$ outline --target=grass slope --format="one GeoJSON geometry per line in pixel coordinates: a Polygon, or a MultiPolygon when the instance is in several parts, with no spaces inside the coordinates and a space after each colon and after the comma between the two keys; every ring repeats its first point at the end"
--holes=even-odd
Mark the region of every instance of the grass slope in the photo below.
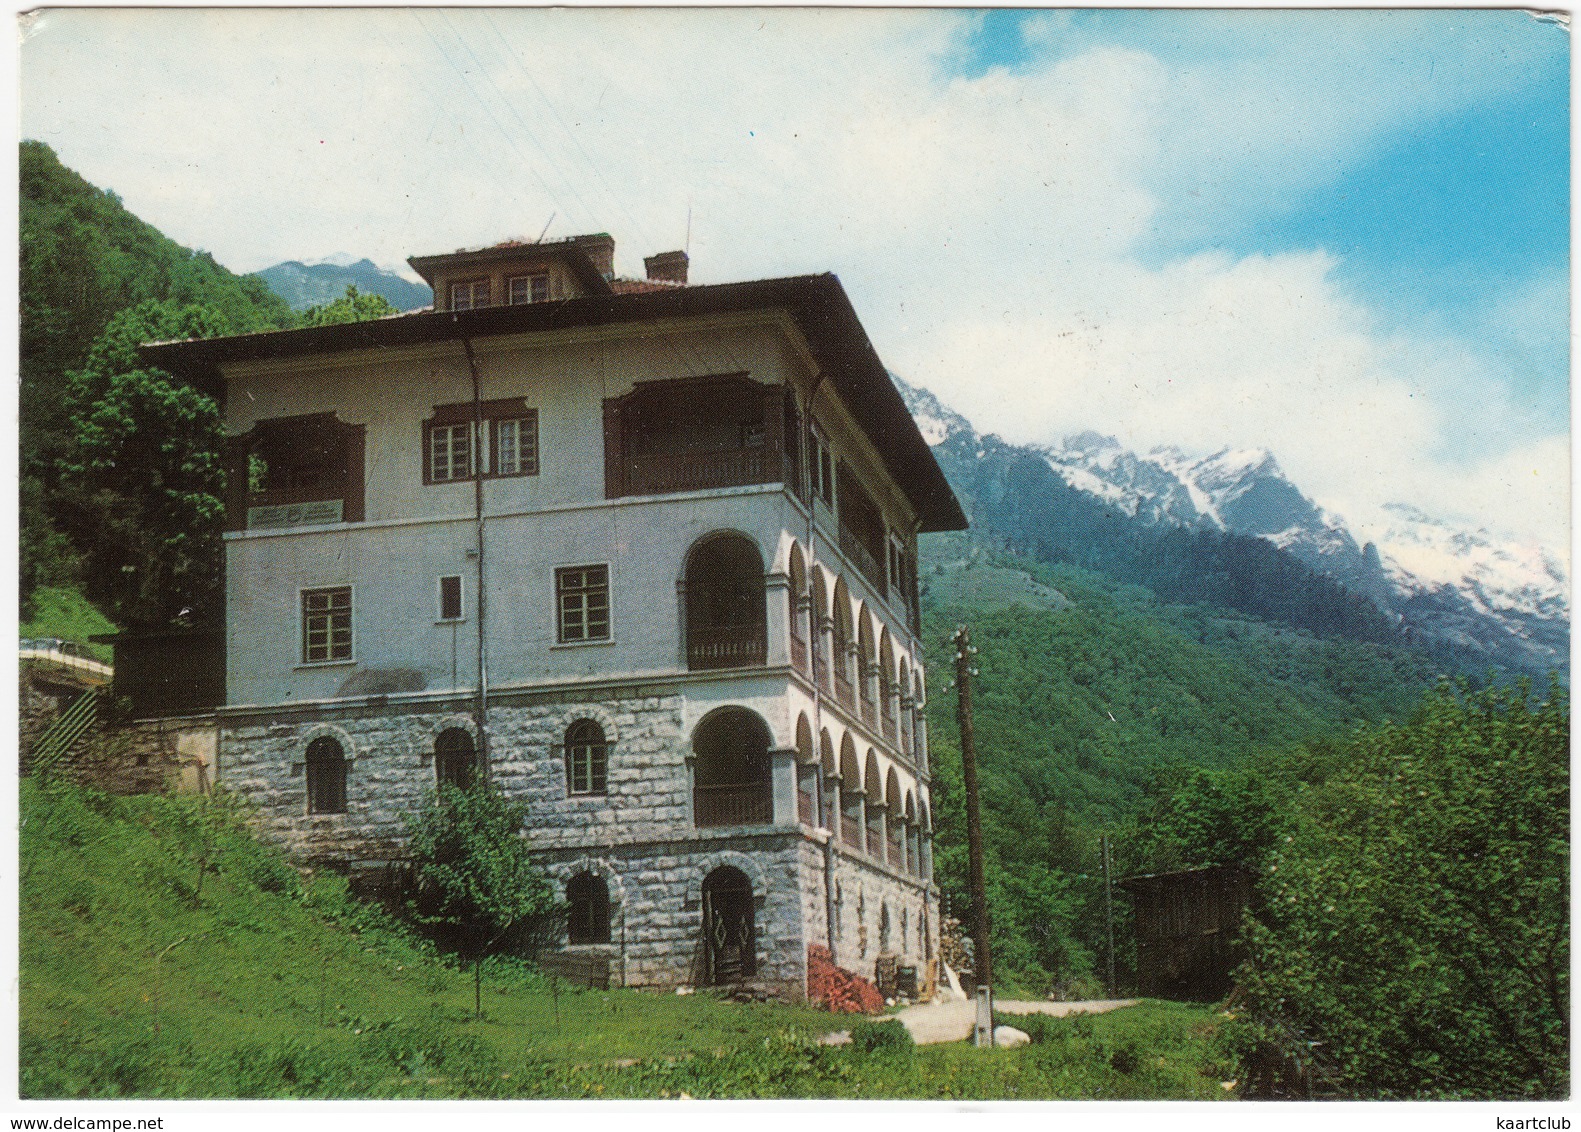
{"type": "Polygon", "coordinates": [[[64,587],[41,587],[34,592],[30,600],[29,617],[20,624],[19,635],[23,638],[56,638],[81,643],[94,658],[107,663],[111,661],[113,650],[108,646],[88,642],[92,635],[116,633],[116,627],[76,589],[64,587]]]}
{"type": "Polygon", "coordinates": [[[27,780],[21,786],[20,1081],[24,1097],[752,1097],[1206,1098],[1227,1096],[1218,1082],[1234,1074],[1231,1035],[1217,1016],[1199,1008],[1154,1004],[1088,1020],[1036,1020],[1041,1041],[1022,1050],[985,1054],[964,1046],[915,1048],[873,1040],[871,1025],[858,1023],[854,1045],[831,1049],[815,1039],[844,1023],[811,1008],[732,1004],[709,997],[555,988],[519,964],[498,963],[489,974],[482,1021],[472,1018],[470,977],[347,896],[339,878],[324,873],[305,881],[214,805],[197,799],[121,798],[27,780]]]}

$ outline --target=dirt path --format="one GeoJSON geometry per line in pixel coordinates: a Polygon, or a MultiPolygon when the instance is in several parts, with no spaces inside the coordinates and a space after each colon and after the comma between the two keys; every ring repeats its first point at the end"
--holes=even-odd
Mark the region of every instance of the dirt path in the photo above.
{"type": "MultiPolygon", "coordinates": [[[[901,1021],[918,1045],[965,1040],[971,1036],[975,1015],[975,1003],[970,1001],[951,1001],[912,1006],[901,1010],[895,1017],[901,1021]]],[[[993,1004],[996,1014],[1043,1014],[1058,1016],[1082,1013],[1100,1013],[1136,1004],[1138,1000],[1093,1000],[1069,1002],[999,1000],[993,1004]]]]}

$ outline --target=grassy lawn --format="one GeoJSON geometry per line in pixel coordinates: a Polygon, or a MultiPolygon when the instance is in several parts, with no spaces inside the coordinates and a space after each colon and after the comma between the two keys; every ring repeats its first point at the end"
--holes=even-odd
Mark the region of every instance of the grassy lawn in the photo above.
{"type": "Polygon", "coordinates": [[[728,1003],[708,997],[555,987],[524,965],[503,961],[486,970],[483,1019],[473,1018],[471,976],[348,896],[340,878],[323,873],[306,882],[235,825],[214,820],[215,808],[195,799],[117,798],[24,780],[21,791],[21,1092],[26,1097],[691,1097],[1222,1098],[1234,1065],[1223,1020],[1206,1009],[1154,1003],[1086,1019],[1010,1019],[1038,1040],[1017,1051],[978,1051],[962,1045],[915,1048],[891,1038],[898,1025],[856,1024],[856,1043],[840,1049],[817,1045],[817,1037],[853,1023],[810,1008],[728,1003]]]}

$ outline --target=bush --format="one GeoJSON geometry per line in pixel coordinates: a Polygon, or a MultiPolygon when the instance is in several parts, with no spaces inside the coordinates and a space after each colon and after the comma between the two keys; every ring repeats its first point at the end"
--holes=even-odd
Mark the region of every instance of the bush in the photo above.
{"type": "Polygon", "coordinates": [[[1407,726],[1387,726],[1359,739],[1327,781],[1304,795],[1284,841],[1271,853],[1262,886],[1267,909],[1251,927],[1243,980],[1254,1010],[1318,1041],[1350,1093],[1371,1097],[1562,1098],[1568,1090],[1569,954],[1567,907],[1569,852],[1569,726],[1566,697],[1557,689],[1533,707],[1525,687],[1477,694],[1446,688],[1428,698],[1418,719],[1407,726]]]}
{"type": "Polygon", "coordinates": [[[915,1044],[909,1032],[902,1023],[895,1019],[858,1022],[851,1030],[851,1049],[866,1053],[901,1050],[910,1051],[915,1044]]]}

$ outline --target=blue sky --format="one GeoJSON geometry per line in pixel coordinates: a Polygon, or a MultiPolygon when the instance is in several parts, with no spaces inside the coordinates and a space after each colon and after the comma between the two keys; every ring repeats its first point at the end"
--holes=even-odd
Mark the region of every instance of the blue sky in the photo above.
{"type": "Polygon", "coordinates": [[[1301,488],[1363,530],[1387,523],[1389,501],[1504,529],[1563,556],[1569,518],[1568,32],[1515,11],[997,11],[789,9],[44,10],[23,47],[22,129],[166,233],[240,271],[344,252],[399,266],[407,256],[540,233],[612,232],[619,269],[640,274],[642,256],[690,243],[694,281],[709,282],[831,270],[839,274],[886,362],[990,431],[1031,443],[1094,427],[1137,446],[1269,447],[1301,488]]]}
{"type": "MultiPolygon", "coordinates": [[[[1399,40],[1392,64],[1399,73],[1433,74],[1445,33],[1481,41],[1488,67],[1496,68],[1509,43],[1520,44],[1524,79],[1493,97],[1477,97],[1462,109],[1399,123],[1358,160],[1335,163],[1331,176],[1279,202],[1221,217],[1211,237],[1196,231],[1189,240],[1165,220],[1156,226],[1143,255],[1155,262],[1213,245],[1243,256],[1291,248],[1324,248],[1340,258],[1333,278],[1365,298],[1388,328],[1474,326],[1510,364],[1514,386],[1549,427],[1564,428],[1569,417],[1567,327],[1558,320],[1538,341],[1501,323],[1505,294],[1529,279],[1569,275],[1569,37],[1520,11],[1383,13],[1399,40]]],[[[1057,43],[1029,43],[1022,27],[1047,17],[1036,10],[998,9],[982,12],[953,65],[960,75],[977,77],[995,68],[1025,69],[1105,45],[1138,50],[1189,66],[1212,60],[1229,61],[1278,29],[1327,23],[1333,14],[1320,12],[1232,13],[1103,10],[1070,13],[1057,43]]]]}

